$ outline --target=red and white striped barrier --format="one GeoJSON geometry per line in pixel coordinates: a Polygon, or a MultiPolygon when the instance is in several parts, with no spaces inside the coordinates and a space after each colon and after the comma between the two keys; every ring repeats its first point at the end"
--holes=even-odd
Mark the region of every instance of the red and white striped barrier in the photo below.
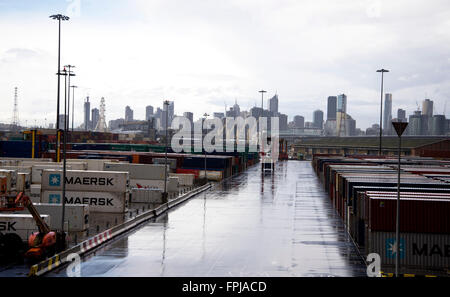
{"type": "Polygon", "coordinates": [[[111,230],[107,230],[85,241],[81,244],[81,253],[82,253],[91,249],[95,247],[112,238],[112,232],[111,230]]]}

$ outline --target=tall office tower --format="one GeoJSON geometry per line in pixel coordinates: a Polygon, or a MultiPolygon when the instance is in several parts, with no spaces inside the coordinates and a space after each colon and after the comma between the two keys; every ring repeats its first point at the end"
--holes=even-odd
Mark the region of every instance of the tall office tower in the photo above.
{"type": "Polygon", "coordinates": [[[168,105],[169,111],[169,128],[171,125],[172,121],[174,117],[174,101],[169,101],[169,107],[168,105]]]}
{"type": "Polygon", "coordinates": [[[432,117],[433,115],[433,101],[432,101],[429,99],[425,99],[422,104],[422,115],[427,115],[425,116],[432,117]]]}
{"type": "Polygon", "coordinates": [[[305,120],[304,122],[304,117],[302,116],[297,115],[295,116],[294,117],[294,124],[295,128],[304,128],[305,126],[304,124],[305,120]]]}
{"type": "Polygon", "coordinates": [[[238,117],[240,114],[240,107],[237,103],[237,100],[235,100],[235,104],[233,105],[233,109],[236,117],[238,117]]]}
{"type": "MultiPolygon", "coordinates": [[[[288,130],[288,116],[285,114],[279,114],[279,129],[280,131],[284,131],[288,130]]],[[[270,119],[267,120],[270,121],[270,119]]]]}
{"type": "Polygon", "coordinates": [[[220,112],[214,112],[213,115],[213,117],[222,119],[223,117],[224,119],[224,113],[220,112]]]}
{"type": "Polygon", "coordinates": [[[347,96],[344,94],[342,94],[337,97],[337,112],[346,113],[347,103],[347,96]]]}
{"type": "Polygon", "coordinates": [[[335,96],[330,96],[328,97],[327,110],[327,120],[336,120],[337,106],[337,97],[335,96]]]}
{"type": "Polygon", "coordinates": [[[397,114],[397,119],[402,122],[406,122],[407,118],[406,117],[406,111],[402,109],[398,109],[397,114]]]}
{"type": "Polygon", "coordinates": [[[92,109],[91,124],[91,130],[95,130],[95,129],[100,118],[100,113],[98,108],[94,108],[92,109]]]}
{"type": "Polygon", "coordinates": [[[278,95],[276,94],[270,99],[269,100],[269,108],[270,112],[275,113],[273,114],[278,113],[278,103],[279,105],[278,95]]]}
{"type": "Polygon", "coordinates": [[[90,114],[91,112],[90,107],[89,96],[87,96],[86,100],[84,103],[84,130],[86,131],[90,130],[90,114]]]}
{"type": "Polygon", "coordinates": [[[155,113],[155,118],[157,118],[161,119],[162,111],[162,109],[158,107],[155,113]]]}
{"type": "Polygon", "coordinates": [[[415,111],[414,114],[409,116],[409,123],[407,127],[407,135],[414,136],[423,134],[422,133],[423,127],[422,122],[422,118],[421,111],[415,111]]]}
{"type": "Polygon", "coordinates": [[[432,135],[444,135],[446,132],[446,120],[445,115],[435,115],[432,117],[431,134],[432,135]]]}
{"type": "Polygon", "coordinates": [[[385,96],[384,109],[383,114],[384,112],[383,123],[383,128],[384,134],[389,135],[393,132],[392,126],[391,121],[392,123],[392,94],[386,92],[385,96]]]}
{"type": "Polygon", "coordinates": [[[316,128],[323,129],[323,115],[324,117],[323,111],[319,110],[317,110],[313,112],[313,126],[316,128]]]}
{"type": "Polygon", "coordinates": [[[153,115],[154,110],[153,106],[150,106],[150,105],[146,107],[146,121],[148,121],[153,115]]]}
{"type": "Polygon", "coordinates": [[[133,121],[133,110],[128,106],[126,106],[125,111],[125,122],[129,122],[133,121]]]}
{"type": "Polygon", "coordinates": [[[191,123],[193,123],[193,113],[191,112],[185,112],[183,113],[183,117],[184,117],[190,120],[191,123]]]}

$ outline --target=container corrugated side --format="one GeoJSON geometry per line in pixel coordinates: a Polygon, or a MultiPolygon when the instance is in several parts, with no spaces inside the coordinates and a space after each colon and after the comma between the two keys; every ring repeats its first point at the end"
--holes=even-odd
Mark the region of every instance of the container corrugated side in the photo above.
{"type": "MultiPolygon", "coordinates": [[[[85,192],[89,191],[98,192],[112,192],[125,193],[127,190],[129,181],[127,172],[101,171],[87,171],[67,170],[66,175],[66,191],[72,191],[85,192]]],[[[63,171],[57,170],[44,170],[42,174],[42,190],[62,190],[63,171]]]]}
{"type": "MultiPolygon", "coordinates": [[[[127,193],[109,192],[84,192],[66,191],[66,204],[85,204],[89,205],[89,212],[123,213],[126,211],[127,201],[127,193]]],[[[43,190],[41,194],[41,200],[45,203],[59,204],[62,203],[62,195],[61,191],[53,191],[43,190]]]]}
{"type": "MultiPolygon", "coordinates": [[[[23,241],[27,242],[29,237],[33,232],[37,232],[39,231],[35,221],[31,214],[8,214],[0,213],[0,232],[4,234],[10,233],[14,233],[18,235],[23,241]]],[[[50,226],[51,224],[51,219],[49,215],[41,215],[45,223],[50,226]]]]}
{"type": "Polygon", "coordinates": [[[165,166],[157,164],[136,164],[114,163],[105,163],[103,171],[118,171],[129,172],[129,179],[155,180],[163,180],[165,175],[165,166]]]}
{"type": "MultiPolygon", "coordinates": [[[[411,233],[402,233],[400,235],[400,265],[409,267],[435,269],[448,269],[450,266],[450,234],[411,233]]],[[[368,238],[369,238],[366,253],[379,253],[382,265],[395,265],[395,259],[396,255],[394,247],[395,239],[395,232],[370,232],[368,238]]]]}

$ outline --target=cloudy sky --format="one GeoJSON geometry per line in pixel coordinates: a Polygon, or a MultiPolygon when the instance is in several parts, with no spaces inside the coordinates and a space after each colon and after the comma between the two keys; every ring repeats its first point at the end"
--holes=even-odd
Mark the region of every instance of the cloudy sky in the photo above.
{"type": "Polygon", "coordinates": [[[279,93],[280,111],[289,115],[289,120],[298,113],[311,122],[314,109],[326,110],[327,96],[345,93],[348,97],[348,113],[356,119],[358,128],[365,128],[379,121],[380,77],[376,70],[383,67],[392,71],[385,76],[385,91],[393,93],[393,112],[395,117],[397,108],[405,108],[410,115],[426,97],[434,101],[436,114],[442,114],[446,106],[446,117],[450,118],[450,2],[446,0],[339,0],[126,0],[0,0],[0,74],[1,122],[11,122],[15,87],[19,87],[19,115],[21,124],[47,124],[54,121],[56,113],[57,22],[49,18],[50,14],[63,13],[72,18],[62,24],[62,64],[75,64],[77,77],[72,80],[79,87],[76,91],[75,122],[81,124],[83,99],[89,94],[93,107],[99,106],[101,96],[106,98],[106,121],[124,116],[125,105],[130,105],[134,109],[135,118],[144,118],[146,105],[161,106],[164,99],[175,100],[175,114],[193,110],[195,119],[205,112],[223,111],[237,100],[242,109],[249,109],[256,104],[260,107],[260,89],[268,90],[268,96],[279,93]]]}

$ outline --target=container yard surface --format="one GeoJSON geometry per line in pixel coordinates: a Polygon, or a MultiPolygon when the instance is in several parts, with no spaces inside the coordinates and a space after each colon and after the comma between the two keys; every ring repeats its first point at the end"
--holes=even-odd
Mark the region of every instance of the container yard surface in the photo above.
{"type": "MultiPolygon", "coordinates": [[[[114,241],[84,258],[81,267],[81,276],[228,276],[232,277],[251,276],[366,276],[366,266],[345,230],[341,220],[332,206],[309,162],[288,161],[278,163],[274,175],[268,174],[262,177],[260,166],[255,166],[243,173],[219,184],[211,190],[201,194],[152,221],[114,241]]],[[[66,276],[66,269],[62,268],[46,276],[66,276]]]]}

